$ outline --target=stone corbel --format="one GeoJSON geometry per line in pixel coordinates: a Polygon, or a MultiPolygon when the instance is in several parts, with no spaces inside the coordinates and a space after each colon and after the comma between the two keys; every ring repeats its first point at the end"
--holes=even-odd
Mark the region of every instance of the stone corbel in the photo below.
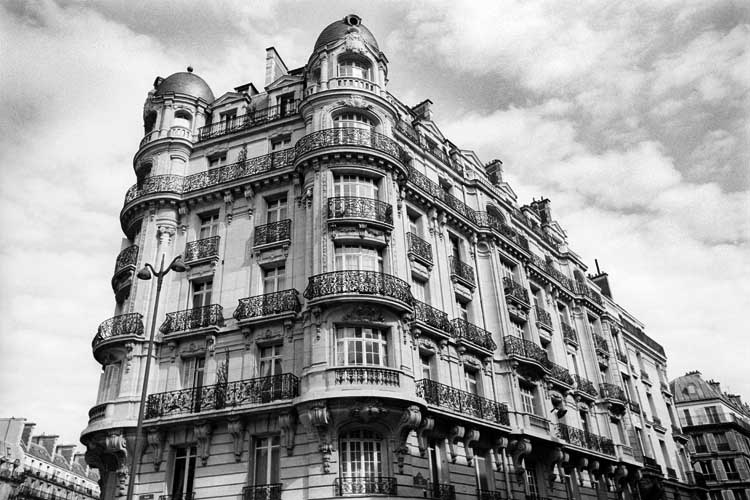
{"type": "Polygon", "coordinates": [[[417,437],[419,450],[422,457],[424,457],[428,448],[429,442],[429,434],[434,430],[435,426],[435,422],[433,416],[425,416],[422,420],[417,431],[417,437]]]}
{"type": "MultiPolygon", "coordinates": [[[[406,313],[401,316],[399,324],[399,328],[401,331],[403,338],[403,342],[406,346],[410,337],[411,339],[411,324],[413,317],[411,313],[406,313]]],[[[414,342],[412,337],[413,344],[414,342]]]]}
{"type": "Polygon", "coordinates": [[[108,433],[105,439],[105,447],[106,453],[115,458],[116,471],[118,482],[119,495],[125,495],[129,476],[128,458],[127,441],[121,432],[116,431],[108,433]]]}
{"type": "Polygon", "coordinates": [[[245,187],[243,194],[247,204],[247,208],[248,218],[252,218],[254,209],[254,199],[255,193],[253,187],[249,185],[245,187]]]}
{"type": "Polygon", "coordinates": [[[279,415],[279,427],[281,431],[281,441],[287,451],[288,456],[292,455],[294,446],[297,420],[296,415],[292,410],[290,412],[279,415]]]}
{"type": "Polygon", "coordinates": [[[437,210],[434,208],[430,208],[428,211],[428,216],[429,220],[428,227],[430,235],[434,235],[437,230],[438,225],[437,218],[437,210]]]}
{"type": "Polygon", "coordinates": [[[233,450],[236,462],[240,462],[241,460],[243,448],[245,431],[245,425],[241,418],[234,416],[236,417],[230,417],[227,421],[227,425],[228,431],[232,438],[233,446],[233,450]]]}
{"type": "Polygon", "coordinates": [[[160,245],[167,246],[170,244],[176,232],[175,227],[171,225],[159,225],[157,228],[158,237],[160,245]]]}
{"type": "Polygon", "coordinates": [[[622,482],[627,478],[628,474],[627,468],[623,465],[618,465],[615,470],[613,479],[617,490],[620,491],[622,490],[622,482]]]}
{"type": "Polygon", "coordinates": [[[598,460],[591,460],[587,468],[590,478],[596,479],[596,477],[599,471],[600,463],[598,460]]]}
{"type": "Polygon", "coordinates": [[[316,335],[316,341],[319,341],[321,338],[322,311],[319,306],[311,307],[311,320],[315,327],[316,335]]]}
{"type": "Polygon", "coordinates": [[[472,466],[474,457],[473,443],[477,443],[480,437],[480,432],[475,429],[469,429],[465,436],[463,440],[464,447],[467,463],[467,465],[472,466]]]}
{"type": "Polygon", "coordinates": [[[331,472],[331,458],[333,450],[333,443],[329,432],[329,428],[331,421],[330,412],[325,404],[316,404],[308,409],[300,415],[303,425],[308,428],[310,432],[317,435],[322,462],[322,471],[327,474],[331,472]]]}
{"type": "Polygon", "coordinates": [[[187,229],[187,216],[189,212],[187,204],[181,203],[178,208],[178,227],[181,233],[185,233],[187,229]]]}
{"type": "Polygon", "coordinates": [[[225,218],[227,225],[231,224],[233,215],[233,206],[234,198],[231,192],[228,191],[224,192],[223,200],[225,204],[225,218]]]}
{"type": "Polygon", "coordinates": [[[165,436],[164,432],[158,429],[151,428],[148,432],[147,437],[147,441],[152,453],[153,463],[155,471],[159,471],[161,464],[163,461],[163,456],[165,440],[165,436]]]}
{"type": "Polygon", "coordinates": [[[126,351],[125,358],[126,361],[125,366],[125,373],[129,373],[132,366],[133,352],[135,345],[133,342],[129,342],[124,345],[126,351]]]}
{"type": "Polygon", "coordinates": [[[455,425],[451,430],[448,437],[450,454],[452,463],[456,463],[458,455],[458,451],[456,445],[457,441],[463,439],[465,433],[465,429],[463,426],[455,425]]]}
{"type": "Polygon", "coordinates": [[[583,471],[587,469],[589,462],[587,458],[585,457],[579,457],[577,461],[575,466],[578,478],[579,484],[581,484],[582,474],[583,471]]]}
{"type": "Polygon", "coordinates": [[[553,488],[554,483],[558,478],[558,471],[559,465],[564,458],[564,453],[561,447],[556,447],[549,453],[547,462],[547,466],[549,485],[550,488],[553,488]]]}
{"type": "Polygon", "coordinates": [[[404,409],[397,431],[398,445],[396,449],[398,472],[403,474],[405,456],[409,454],[407,443],[408,437],[412,431],[417,430],[421,424],[422,418],[421,412],[418,406],[412,405],[404,409]]]}
{"type": "Polygon", "coordinates": [[[241,330],[243,337],[243,345],[246,352],[250,350],[253,344],[251,340],[252,340],[253,332],[252,328],[248,327],[243,327],[241,330]]]}
{"type": "Polygon", "coordinates": [[[447,348],[448,344],[448,341],[443,339],[444,340],[440,340],[439,345],[439,349],[438,354],[441,360],[445,360],[448,356],[448,352],[447,348]]]}
{"type": "Polygon", "coordinates": [[[313,197],[313,188],[312,184],[307,186],[303,187],[302,192],[297,198],[297,203],[298,207],[309,209],[312,205],[313,197]]]}
{"type": "Polygon", "coordinates": [[[197,443],[197,451],[198,455],[201,459],[202,465],[206,466],[210,453],[210,444],[212,431],[211,424],[207,421],[200,421],[195,424],[194,429],[194,433],[197,443]]]}
{"type": "Polygon", "coordinates": [[[508,449],[510,453],[511,461],[515,471],[519,474],[519,478],[525,472],[525,468],[523,462],[525,456],[531,452],[532,447],[529,439],[518,439],[510,442],[508,449]]]}
{"type": "Polygon", "coordinates": [[[504,450],[508,447],[508,439],[505,437],[498,437],[495,441],[493,448],[493,453],[495,457],[495,465],[497,471],[502,471],[503,465],[504,463],[503,458],[503,454],[504,450]]]}

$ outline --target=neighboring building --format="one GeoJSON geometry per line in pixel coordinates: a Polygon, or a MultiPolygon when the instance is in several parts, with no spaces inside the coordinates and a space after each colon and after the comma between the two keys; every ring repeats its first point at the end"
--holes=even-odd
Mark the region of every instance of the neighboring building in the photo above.
{"type": "Polygon", "coordinates": [[[739,395],[723,393],[718,382],[711,380],[705,381],[697,370],[675,379],[670,384],[682,429],[690,438],[690,451],[694,469],[702,475],[709,490],[711,500],[747,500],[750,496],[750,406],[742,401],[739,395]]]}
{"type": "Polygon", "coordinates": [[[82,453],[75,454],[76,445],[57,445],[57,435],[45,435],[31,436],[36,424],[27,422],[22,418],[0,418],[0,500],[93,500],[99,498],[99,476],[97,471],[89,469],[82,453]]]}
{"type": "Polygon", "coordinates": [[[146,452],[138,461],[135,494],[141,498],[313,499],[357,495],[450,499],[549,498],[639,498],[655,498],[662,490],[686,499],[695,494],[669,427],[660,386],[634,386],[647,375],[656,381],[666,362],[663,349],[645,335],[637,321],[612,300],[605,274],[590,278],[544,199],[520,207],[497,159],[486,164],[447,140],[433,121],[429,99],[409,108],[387,91],[388,61],[371,32],[353,14],[323,29],[306,66],[289,71],[275,49],[268,48],[263,92],[250,82],[218,97],[192,70],[156,80],[144,107],[145,134],[133,161],[137,182],[127,193],[119,221],[126,236],[112,278],[117,314],[101,324],[93,342],[94,357],[104,366],[99,393],[82,438],[90,464],[101,469],[104,499],[122,497],[127,489],[156,283],[137,280],[135,270],[182,254],[189,270],[166,275],[156,319],[159,329],[145,417],[146,452]],[[654,396],[654,408],[643,418],[637,397],[654,396]],[[633,369],[639,352],[644,372],[633,369]]]}

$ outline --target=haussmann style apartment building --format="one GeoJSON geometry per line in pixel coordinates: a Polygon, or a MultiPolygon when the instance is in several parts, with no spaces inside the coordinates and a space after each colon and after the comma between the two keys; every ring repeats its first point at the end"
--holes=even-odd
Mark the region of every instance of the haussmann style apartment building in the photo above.
{"type": "Polygon", "coordinates": [[[358,16],[349,15],[323,29],[305,66],[290,71],[274,48],[267,49],[264,89],[246,83],[218,97],[192,69],[155,80],[143,109],[145,133],[133,160],[137,183],[127,191],[120,219],[125,238],[112,276],[116,315],[102,323],[93,341],[93,354],[103,367],[99,392],[82,437],[88,463],[100,470],[104,500],[126,497],[158,279],[138,269],[183,257],[164,278],[156,319],[157,332],[143,423],[143,454],[138,459],[133,497],[142,500],[278,500],[356,497],[460,500],[531,499],[674,499],[703,498],[685,453],[686,437],[668,411],[674,400],[666,382],[664,349],[645,334],[643,325],[613,300],[606,274],[587,275],[583,259],[573,251],[546,198],[520,205],[497,159],[486,163],[443,136],[432,117],[429,99],[411,108],[387,91],[388,60],[358,16]]]}

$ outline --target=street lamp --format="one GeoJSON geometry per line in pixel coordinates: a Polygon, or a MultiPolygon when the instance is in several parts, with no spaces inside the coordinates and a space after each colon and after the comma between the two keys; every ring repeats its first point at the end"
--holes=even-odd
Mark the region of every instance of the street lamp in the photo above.
{"type": "Polygon", "coordinates": [[[134,491],[134,485],[137,463],[142,452],[141,447],[141,438],[150,371],[152,357],[154,345],[154,339],[156,328],[156,322],[160,295],[163,279],[170,271],[183,272],[187,269],[180,255],[174,258],[170,264],[165,268],[164,263],[165,256],[162,252],[160,268],[157,272],[150,263],[146,263],[142,269],[138,271],[137,275],[138,279],[145,280],[149,280],[155,275],[157,279],[157,286],[154,304],[152,319],[144,377],[139,406],[139,411],[136,432],[135,450],[131,461],[130,474],[127,493],[127,500],[132,500],[134,491]]]}

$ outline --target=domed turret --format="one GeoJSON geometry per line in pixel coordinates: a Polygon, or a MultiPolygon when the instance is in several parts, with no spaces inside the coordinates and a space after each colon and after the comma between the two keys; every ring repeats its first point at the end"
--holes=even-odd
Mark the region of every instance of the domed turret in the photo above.
{"type": "Polygon", "coordinates": [[[155,85],[154,95],[162,95],[170,93],[178,93],[188,95],[202,99],[210,104],[215,100],[214,95],[208,84],[200,77],[194,74],[192,67],[188,67],[186,72],[180,72],[173,74],[155,85]]]}
{"type": "Polygon", "coordinates": [[[370,45],[378,52],[379,48],[375,38],[368,28],[361,23],[361,18],[355,14],[351,14],[342,19],[330,24],[322,31],[315,43],[313,52],[326,45],[334,41],[345,38],[348,33],[354,32],[359,34],[363,41],[370,45]]]}

